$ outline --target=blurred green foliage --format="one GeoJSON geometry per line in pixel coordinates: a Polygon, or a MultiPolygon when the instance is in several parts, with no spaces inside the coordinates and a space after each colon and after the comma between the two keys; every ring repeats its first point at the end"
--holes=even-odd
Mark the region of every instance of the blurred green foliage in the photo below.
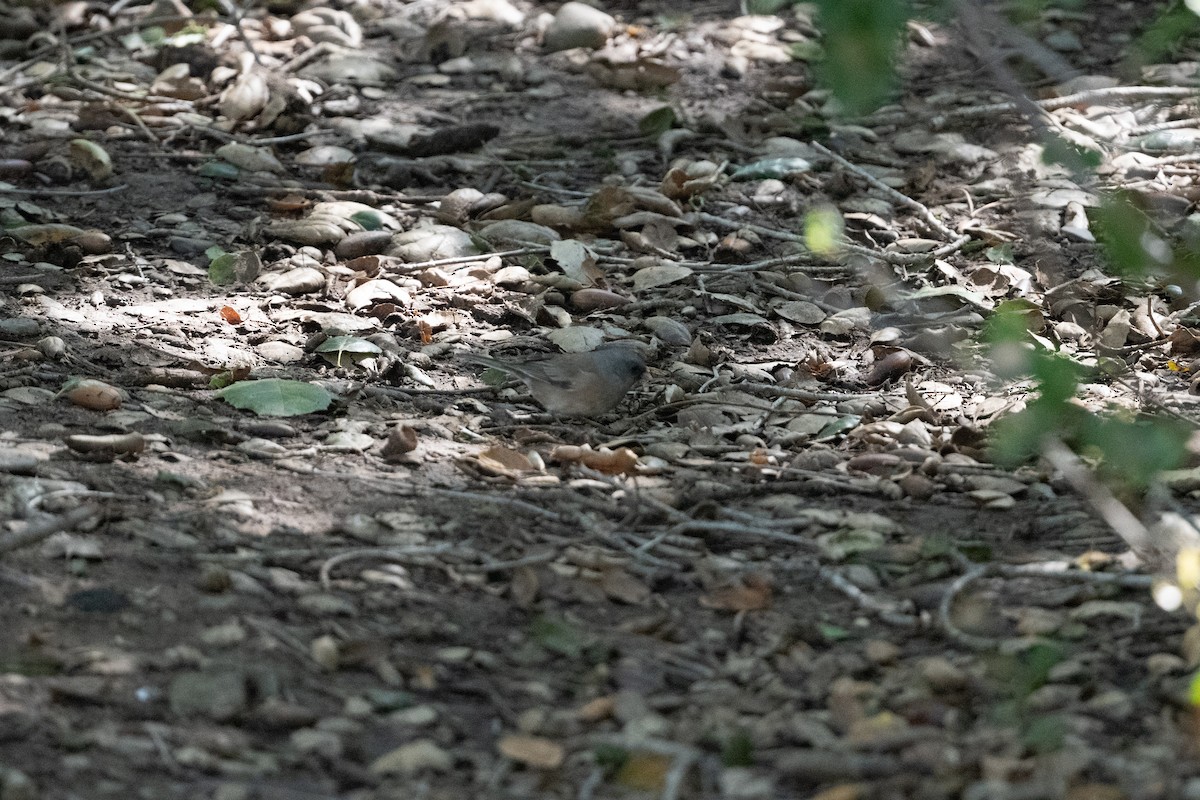
{"type": "MultiPolygon", "coordinates": [[[[982,337],[989,344],[999,376],[1012,380],[1031,378],[1038,394],[1023,410],[1000,421],[993,429],[993,455],[998,462],[1012,467],[1037,456],[1046,440],[1057,439],[1098,463],[1103,476],[1129,489],[1143,489],[1160,470],[1174,468],[1183,459],[1187,430],[1180,423],[1118,409],[1101,414],[1093,413],[1076,400],[1081,380],[1106,380],[1105,368],[1126,369],[1117,356],[1101,356],[1086,366],[1058,351],[1051,340],[1035,335],[1043,323],[1039,312],[1018,301],[1000,305],[982,337]]],[[[814,67],[848,114],[866,114],[888,100],[896,85],[895,61],[912,8],[908,0],[815,0],[824,53],[814,67]]],[[[1171,236],[1161,230],[1135,193],[1115,192],[1088,213],[1105,257],[1116,275],[1152,286],[1155,282],[1195,286],[1200,276],[1200,224],[1193,236],[1171,236]]],[[[1129,57],[1147,64],[1174,50],[1200,29],[1200,19],[1181,2],[1145,4],[1146,29],[1131,44],[1129,57]]],[[[1005,7],[1008,18],[1018,25],[1031,25],[1046,19],[1047,13],[1088,11],[1086,0],[1010,0],[1005,7]]],[[[1044,143],[1044,160],[1066,166],[1077,175],[1085,176],[1099,166],[1101,154],[1080,148],[1052,135],[1044,143]]],[[[833,233],[822,217],[810,215],[805,224],[810,246],[829,240],[833,233]]],[[[744,9],[757,8],[759,13],[774,13],[793,4],[787,0],[744,0],[744,9]]],[[[929,0],[920,7],[924,16],[939,17],[952,11],[954,4],[945,0],[929,0]]],[[[994,250],[985,255],[991,260],[1007,264],[1005,252],[994,250]]]]}
{"type": "Polygon", "coordinates": [[[1022,652],[1014,654],[995,654],[986,661],[989,680],[996,686],[1001,699],[992,709],[997,723],[1014,726],[1019,730],[1022,744],[1032,753],[1046,753],[1062,748],[1066,731],[1065,722],[1061,716],[1033,713],[1029,707],[1029,701],[1036,691],[1048,683],[1052,668],[1063,661],[1066,655],[1064,649],[1053,641],[1038,642],[1022,652]]]}
{"type": "Polygon", "coordinates": [[[1177,467],[1183,460],[1190,428],[1179,421],[1118,410],[1101,415],[1090,412],[1075,400],[1080,380],[1094,372],[1064,355],[1051,351],[1030,338],[1028,327],[1030,318],[1024,305],[1014,303],[1000,308],[985,328],[985,339],[991,344],[994,367],[1001,378],[1032,377],[1039,393],[1022,411],[1000,419],[993,428],[992,455],[997,463],[1011,468],[1036,456],[1048,440],[1057,439],[1098,463],[1102,476],[1118,486],[1134,490],[1144,489],[1160,471],[1177,467]]]}
{"type": "Polygon", "coordinates": [[[824,36],[825,58],[817,68],[828,86],[850,114],[864,114],[873,110],[890,97],[896,86],[894,65],[898,47],[912,10],[905,0],[817,0],[818,16],[824,36]]]}
{"type": "Polygon", "coordinates": [[[1131,71],[1143,65],[1158,62],[1176,52],[1186,44],[1188,39],[1200,32],[1200,19],[1184,2],[1178,1],[1168,4],[1157,13],[1153,21],[1136,39],[1127,56],[1127,70],[1131,71]]]}

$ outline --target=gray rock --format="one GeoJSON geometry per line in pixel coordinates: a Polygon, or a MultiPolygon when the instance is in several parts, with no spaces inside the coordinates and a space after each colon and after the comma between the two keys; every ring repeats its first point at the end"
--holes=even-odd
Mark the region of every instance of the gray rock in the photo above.
{"type": "Polygon", "coordinates": [[[609,34],[615,24],[615,19],[603,11],[580,2],[568,2],[563,5],[555,15],[544,36],[544,47],[548,53],[580,47],[592,49],[599,49],[607,43],[609,34]]]}
{"type": "Polygon", "coordinates": [[[246,710],[248,697],[245,675],[239,672],[219,672],[215,673],[187,672],[178,675],[172,680],[168,694],[171,711],[182,717],[203,717],[216,721],[227,721],[246,710]]]}

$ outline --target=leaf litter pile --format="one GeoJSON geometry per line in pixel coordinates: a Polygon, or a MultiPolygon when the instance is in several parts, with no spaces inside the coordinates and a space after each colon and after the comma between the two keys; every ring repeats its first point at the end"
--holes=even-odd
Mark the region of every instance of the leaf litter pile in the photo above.
{"type": "MultiPolygon", "coordinates": [[[[1095,245],[1106,192],[1123,189],[1161,242],[1194,242],[1195,64],[1118,65],[1127,33],[1101,26],[1138,15],[1129,2],[1043,15],[1022,47],[1078,66],[1034,103],[1041,120],[1078,148],[1104,157],[1088,175],[1049,164],[1023,103],[991,89],[956,35],[965,20],[909,24],[902,103],[848,120],[812,76],[822,40],[809,5],[737,17],[727,3],[668,3],[352,2],[195,12],[183,1],[26,5],[0,1],[0,421],[1,552],[0,798],[357,798],[1059,798],[1200,797],[1190,674],[1200,661],[1195,621],[1152,602],[1152,574],[1126,569],[1128,545],[1080,497],[1098,493],[1065,447],[1012,472],[991,464],[988,428],[1034,401],[1034,381],[1008,373],[981,336],[998,309],[1018,310],[1032,344],[1084,367],[1076,405],[1085,411],[1165,409],[1187,420],[1198,401],[1188,373],[1198,346],[1189,286],[1113,277],[1095,245]],[[504,375],[472,368],[460,350],[514,360],[540,353],[580,353],[617,340],[638,346],[650,368],[614,413],[593,419],[548,416],[504,375]]],[[[1167,482],[1181,505],[1200,483],[1185,469],[1167,482]]]]}

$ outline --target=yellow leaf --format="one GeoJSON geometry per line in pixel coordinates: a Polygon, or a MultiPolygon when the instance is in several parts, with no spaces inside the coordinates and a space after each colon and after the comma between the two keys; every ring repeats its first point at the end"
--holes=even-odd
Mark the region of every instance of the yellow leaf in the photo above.
{"type": "Polygon", "coordinates": [[[511,734],[501,737],[496,746],[499,752],[509,758],[532,767],[543,769],[555,769],[563,763],[566,753],[560,744],[545,738],[521,734],[511,734]]]}
{"type": "Polygon", "coordinates": [[[638,752],[630,755],[618,772],[615,779],[619,783],[629,788],[655,792],[661,792],[664,787],[666,776],[671,766],[671,759],[665,755],[643,752],[638,752]]]}

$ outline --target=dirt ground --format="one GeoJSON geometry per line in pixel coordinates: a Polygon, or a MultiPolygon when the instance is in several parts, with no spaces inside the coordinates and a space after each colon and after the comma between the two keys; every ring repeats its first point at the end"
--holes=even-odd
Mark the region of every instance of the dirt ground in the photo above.
{"type": "MultiPolygon", "coordinates": [[[[0,597],[0,800],[403,798],[923,798],[1200,798],[1191,675],[1200,658],[1189,614],[1159,609],[1147,570],[1126,570],[1126,545],[1051,461],[1003,471],[988,458],[988,425],[1025,407],[1033,382],[1000,377],[978,334],[999,303],[1019,301],[1046,320],[1042,338],[1085,365],[1116,359],[1123,369],[1084,382],[1078,401],[1089,410],[1162,408],[1191,421],[1195,404],[1176,332],[1192,330],[1194,288],[1110,278],[1085,214],[1106,188],[1135,192],[1163,231],[1184,236],[1193,224],[1196,66],[1187,50],[1145,67],[1129,61],[1129,43],[1162,4],[1103,2],[1075,10],[1051,7],[1019,29],[995,18],[915,20],[908,26],[900,101],[862,120],[840,119],[808,61],[820,40],[809,6],[746,17],[731,3],[613,2],[570,32],[582,46],[549,52],[565,13],[556,3],[373,1],[256,4],[241,20],[192,15],[185,3],[0,3],[0,597]],[[556,418],[456,356],[461,348],[511,357],[633,339],[650,367],[616,410],[595,419],[556,418]],[[1002,87],[1006,77],[1026,84],[1051,128],[1104,156],[1088,175],[1044,166],[1038,126],[1002,87]],[[285,404],[320,389],[326,405],[292,416],[257,414],[220,389],[279,379],[285,404]],[[832,208],[843,218],[848,246],[822,257],[808,248],[832,208]]],[[[1192,483],[1142,505],[1188,515],[1192,483]]]]}

